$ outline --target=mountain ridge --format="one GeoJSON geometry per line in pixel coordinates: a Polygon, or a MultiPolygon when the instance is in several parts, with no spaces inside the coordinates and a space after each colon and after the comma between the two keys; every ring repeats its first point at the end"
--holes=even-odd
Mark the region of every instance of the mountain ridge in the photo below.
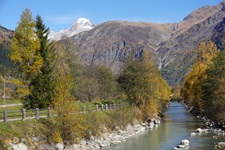
{"type": "MultiPolygon", "coordinates": [[[[222,2],[214,6],[204,6],[192,12],[181,21],[177,23],[163,23],[141,22],[117,21],[108,21],[100,24],[83,32],[80,32],[73,35],[71,28],[75,27],[77,22],[69,29],[65,30],[72,33],[70,39],[80,48],[79,54],[81,58],[81,63],[84,65],[99,64],[104,64],[111,68],[115,73],[119,72],[122,65],[126,58],[132,55],[135,57],[141,57],[144,50],[149,51],[155,64],[161,71],[165,79],[172,85],[182,82],[194,61],[196,56],[196,48],[199,42],[210,39],[218,45],[222,43],[223,39],[225,39],[225,2],[222,2]]],[[[86,24],[90,27],[89,21],[84,21],[80,20],[81,24],[86,24]]]]}
{"type": "MultiPolygon", "coordinates": [[[[75,35],[71,38],[74,42],[81,50],[81,56],[85,64],[96,64],[103,63],[112,68],[116,72],[118,71],[126,57],[131,53],[135,56],[133,57],[140,56],[143,50],[146,50],[150,52],[155,63],[162,72],[167,72],[169,67],[166,67],[172,63],[178,63],[179,58],[187,58],[191,61],[194,61],[196,56],[192,51],[191,55],[189,52],[194,50],[200,41],[209,40],[213,34],[215,26],[221,22],[225,16],[225,3],[222,2],[214,6],[204,6],[192,12],[181,21],[177,23],[166,23],[162,24],[158,23],[142,22],[116,21],[111,21],[105,22],[86,32],[75,35]]],[[[177,70],[174,76],[180,78],[175,82],[182,82],[183,78],[186,74],[192,63],[187,62],[188,66],[182,68],[187,68],[187,70],[177,70]]],[[[166,79],[172,80],[164,74],[163,74],[166,79]]],[[[169,83],[173,86],[175,80],[169,83]]],[[[180,67],[182,65],[176,65],[180,67]]]]}

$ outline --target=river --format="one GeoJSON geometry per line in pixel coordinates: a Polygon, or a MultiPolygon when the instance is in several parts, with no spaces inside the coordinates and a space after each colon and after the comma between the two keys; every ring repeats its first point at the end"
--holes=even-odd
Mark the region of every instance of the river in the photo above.
{"type": "Polygon", "coordinates": [[[163,123],[161,123],[158,127],[153,129],[149,131],[147,131],[139,135],[133,137],[122,143],[118,145],[116,145],[106,148],[106,150],[170,150],[174,147],[178,145],[182,139],[188,139],[190,142],[190,147],[185,149],[190,150],[213,150],[214,144],[214,142],[224,141],[224,137],[214,139],[215,133],[211,133],[194,136],[190,136],[190,133],[195,131],[198,128],[205,128],[204,124],[189,113],[187,111],[183,105],[179,103],[173,102],[170,103],[170,107],[166,112],[165,116],[163,119],[163,123]]]}

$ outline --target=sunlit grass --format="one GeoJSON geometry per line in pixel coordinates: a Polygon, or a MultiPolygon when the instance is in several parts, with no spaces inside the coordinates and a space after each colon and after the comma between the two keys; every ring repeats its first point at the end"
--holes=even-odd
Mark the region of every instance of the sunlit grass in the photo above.
{"type": "MultiPolygon", "coordinates": [[[[5,104],[17,104],[21,103],[21,101],[17,99],[5,99],[5,104]]],[[[4,103],[4,99],[0,99],[0,105],[3,105],[4,103]]]]}
{"type": "Polygon", "coordinates": [[[12,106],[8,107],[0,107],[0,112],[3,112],[4,110],[9,111],[15,111],[23,109],[22,108],[22,106],[12,106]]]}

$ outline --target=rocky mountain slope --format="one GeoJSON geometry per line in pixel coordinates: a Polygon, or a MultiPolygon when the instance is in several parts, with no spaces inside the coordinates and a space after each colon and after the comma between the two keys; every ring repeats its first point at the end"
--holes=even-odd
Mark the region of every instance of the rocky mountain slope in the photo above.
{"type": "MultiPolygon", "coordinates": [[[[211,40],[216,43],[219,48],[223,51],[225,44],[225,2],[221,2],[220,4],[213,6],[206,6],[192,12],[180,22],[176,23],[165,23],[165,24],[141,22],[115,21],[109,21],[94,27],[90,20],[84,18],[77,21],[70,29],[64,30],[59,33],[51,34],[52,38],[59,39],[64,35],[70,37],[79,48],[80,52],[81,60],[84,65],[95,64],[99,64],[103,63],[112,68],[115,73],[119,71],[126,57],[140,57],[145,49],[150,52],[153,60],[160,70],[162,74],[170,84],[181,83],[195,60],[196,54],[196,48],[199,42],[205,40],[211,40]]],[[[5,28],[0,26],[0,43],[9,43],[12,38],[13,32],[5,28]]]]}
{"type": "Polygon", "coordinates": [[[166,41],[170,38],[171,30],[174,24],[162,24],[150,23],[138,22],[115,21],[106,22],[101,24],[97,26],[93,29],[89,31],[73,36],[73,41],[78,45],[81,50],[81,56],[85,64],[96,64],[103,63],[110,67],[115,71],[119,71],[123,62],[125,57],[129,56],[131,51],[137,58],[142,54],[143,50],[147,50],[151,53],[156,64],[160,63],[156,52],[159,47],[159,44],[166,41]]]}
{"type": "Polygon", "coordinates": [[[163,24],[139,22],[113,21],[105,22],[86,32],[83,32],[72,37],[73,41],[78,45],[81,51],[81,56],[84,64],[96,64],[103,63],[109,66],[116,72],[120,70],[124,58],[132,54],[136,57],[140,56],[143,50],[148,50],[151,54],[154,61],[170,84],[173,85],[177,82],[181,82],[196,58],[195,49],[199,42],[205,40],[210,39],[215,32],[217,25],[223,22],[225,15],[225,3],[222,2],[215,6],[206,6],[192,12],[179,23],[171,23],[163,24]]]}
{"type": "MultiPolygon", "coordinates": [[[[162,63],[162,69],[163,75],[172,85],[176,82],[182,82],[196,56],[194,51],[199,42],[205,40],[210,40],[215,33],[218,29],[218,25],[222,23],[225,17],[225,3],[223,2],[215,6],[209,6],[203,7],[193,12],[184,19],[180,24],[184,22],[186,24],[191,23],[191,25],[184,25],[186,26],[185,30],[184,30],[177,35],[176,30],[173,36],[169,40],[164,43],[162,43],[160,48],[159,48],[157,53],[162,63]],[[180,58],[187,58],[181,62],[180,58]],[[173,67],[178,65],[182,67],[173,67]],[[173,68],[171,71],[171,66],[173,68]]],[[[216,40],[213,41],[216,42],[216,40]]]]}
{"type": "Polygon", "coordinates": [[[5,28],[1,26],[0,27],[0,75],[5,76],[15,76],[17,69],[17,67],[12,63],[8,57],[8,55],[10,51],[10,46],[13,36],[14,32],[5,28]]]}
{"type": "Polygon", "coordinates": [[[8,28],[2,27],[0,24],[0,44],[4,44],[2,43],[6,44],[10,44],[13,37],[13,33],[15,33],[11,30],[6,29],[8,28]]]}

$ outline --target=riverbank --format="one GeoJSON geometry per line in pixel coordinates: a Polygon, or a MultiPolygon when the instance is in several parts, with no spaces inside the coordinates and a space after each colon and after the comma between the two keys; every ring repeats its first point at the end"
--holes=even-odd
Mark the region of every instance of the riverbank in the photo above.
{"type": "Polygon", "coordinates": [[[28,139],[20,139],[16,137],[15,136],[11,142],[10,140],[7,145],[7,149],[20,150],[36,149],[43,150],[49,149],[54,150],[75,150],[73,149],[80,150],[94,150],[101,149],[114,145],[119,144],[129,139],[129,138],[139,134],[147,130],[150,130],[157,126],[161,123],[161,119],[159,118],[157,119],[152,119],[148,122],[142,123],[141,124],[135,119],[133,123],[133,125],[129,124],[128,123],[124,129],[117,127],[116,127],[114,131],[110,132],[107,128],[103,127],[104,129],[102,133],[101,132],[99,136],[91,136],[88,140],[82,139],[79,144],[70,144],[66,145],[62,143],[49,144],[45,142],[39,137],[33,137],[31,140],[33,141],[28,141],[28,139]]]}
{"type": "Polygon", "coordinates": [[[92,137],[88,140],[87,141],[83,140],[79,143],[81,144],[75,144],[71,147],[66,148],[69,150],[75,149],[78,150],[89,149],[93,150],[98,149],[107,148],[107,147],[122,143],[123,142],[124,142],[130,138],[143,132],[147,130],[150,130],[157,126],[161,123],[161,119],[150,119],[152,120],[148,123],[143,123],[139,124],[136,119],[133,125],[128,124],[124,129],[117,128],[115,131],[111,132],[111,133],[106,130],[98,137],[92,137]]]}
{"type": "MultiPolygon", "coordinates": [[[[207,117],[200,113],[195,110],[193,106],[191,107],[190,107],[187,105],[182,101],[181,102],[185,107],[189,113],[190,113],[194,116],[199,120],[200,120],[206,125],[206,129],[197,128],[196,130],[189,135],[193,136],[197,136],[210,133],[210,132],[216,134],[212,137],[215,139],[216,139],[221,136],[224,137],[225,137],[225,126],[224,124],[215,122],[207,118],[207,117]]],[[[221,150],[225,149],[225,140],[222,140],[224,141],[214,143],[214,145],[215,149],[220,150],[221,150]]]]}
{"type": "Polygon", "coordinates": [[[200,113],[195,110],[193,106],[191,107],[190,107],[183,102],[181,103],[184,104],[186,109],[187,109],[189,113],[190,113],[197,118],[205,123],[206,127],[209,129],[220,129],[224,131],[225,131],[225,125],[221,123],[215,122],[207,118],[207,117],[200,113]]]}
{"type": "Polygon", "coordinates": [[[91,112],[80,114],[77,116],[73,116],[76,118],[78,127],[75,123],[73,127],[76,131],[71,134],[72,138],[64,140],[61,138],[64,131],[68,133],[69,129],[61,130],[59,125],[63,124],[57,117],[53,117],[45,119],[33,120],[19,121],[3,123],[0,124],[0,149],[14,149],[18,150],[35,149],[59,149],[97,149],[102,148],[113,145],[118,144],[132,137],[145,131],[153,128],[157,126],[161,121],[160,117],[156,117],[159,119],[149,119],[148,122],[142,123],[143,115],[139,108],[135,107],[126,107],[124,108],[107,111],[91,112]],[[77,121],[81,120],[82,122],[77,121]]]}

